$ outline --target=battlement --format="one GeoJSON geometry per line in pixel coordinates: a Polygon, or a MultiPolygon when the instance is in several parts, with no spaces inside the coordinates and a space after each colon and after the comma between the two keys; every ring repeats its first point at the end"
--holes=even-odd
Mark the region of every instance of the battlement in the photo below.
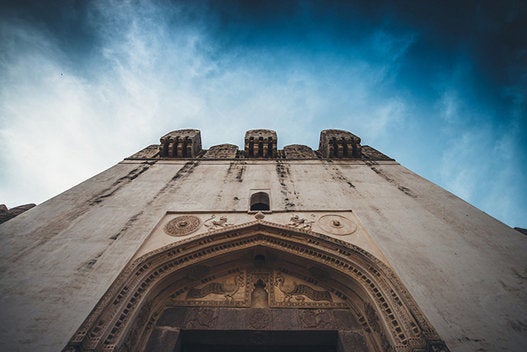
{"type": "Polygon", "coordinates": [[[332,129],[324,130],[320,133],[319,151],[324,158],[361,158],[361,139],[357,136],[347,131],[332,129]]]}
{"type": "Polygon", "coordinates": [[[160,139],[161,144],[159,148],[159,156],[171,158],[194,158],[200,153],[202,149],[200,131],[196,129],[183,129],[170,132],[162,137],[160,139]]]}
{"type": "Polygon", "coordinates": [[[245,141],[244,156],[248,158],[275,158],[277,155],[277,136],[276,132],[272,130],[260,129],[256,129],[247,131],[245,135],[245,141]]]}
{"type": "Polygon", "coordinates": [[[384,154],[369,146],[361,146],[361,138],[345,130],[329,129],[321,131],[318,150],[314,150],[309,146],[298,144],[287,145],[281,150],[277,148],[278,140],[276,131],[265,129],[257,129],[246,131],[244,139],[244,148],[240,150],[235,144],[222,144],[213,146],[206,150],[202,149],[202,144],[200,131],[196,129],[182,129],[168,133],[160,138],[161,145],[151,145],[127,159],[192,159],[196,158],[211,159],[319,159],[382,160],[393,160],[384,154]]]}

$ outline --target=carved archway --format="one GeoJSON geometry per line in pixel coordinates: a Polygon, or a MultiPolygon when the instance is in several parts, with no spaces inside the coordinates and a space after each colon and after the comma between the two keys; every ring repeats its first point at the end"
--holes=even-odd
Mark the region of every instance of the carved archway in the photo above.
{"type": "Polygon", "coordinates": [[[180,331],[186,330],[229,331],[247,331],[247,336],[262,331],[316,331],[339,332],[338,351],[358,350],[367,351],[429,351],[447,351],[446,347],[393,271],[374,256],[358,247],[308,230],[300,230],[260,220],[215,231],[167,246],[142,256],[126,267],[67,345],[64,351],[132,351],[150,349],[159,341],[173,345],[167,350],[174,350],[180,331]],[[230,318],[235,310],[237,324],[230,318]]]}

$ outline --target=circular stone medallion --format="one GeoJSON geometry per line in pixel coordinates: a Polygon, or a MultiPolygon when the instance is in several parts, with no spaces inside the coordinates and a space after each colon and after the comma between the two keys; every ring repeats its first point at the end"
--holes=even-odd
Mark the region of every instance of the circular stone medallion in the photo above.
{"type": "Polygon", "coordinates": [[[184,236],[192,233],[200,227],[201,223],[200,219],[198,217],[190,215],[185,216],[180,216],[175,218],[171,220],[165,225],[164,230],[168,235],[175,236],[184,236]]]}
{"type": "Polygon", "coordinates": [[[342,216],[338,215],[323,215],[317,222],[321,229],[329,233],[336,235],[344,236],[345,235],[349,235],[353,233],[357,230],[357,225],[350,220],[342,216]]]}

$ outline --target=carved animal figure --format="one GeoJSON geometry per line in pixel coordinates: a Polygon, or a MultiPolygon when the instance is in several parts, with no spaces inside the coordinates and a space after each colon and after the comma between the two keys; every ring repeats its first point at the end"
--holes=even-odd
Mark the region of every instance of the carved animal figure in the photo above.
{"type": "Polygon", "coordinates": [[[306,221],[308,220],[304,218],[300,218],[298,215],[294,214],[290,219],[290,221],[289,226],[310,230],[312,225],[313,221],[306,221]]]}
{"type": "Polygon", "coordinates": [[[304,296],[314,301],[332,301],[331,295],[328,291],[316,290],[306,285],[302,284],[298,284],[293,281],[292,284],[286,286],[284,282],[286,280],[282,274],[277,274],[275,280],[275,284],[281,292],[285,295],[284,302],[290,302],[292,298],[298,301],[303,301],[305,300],[304,296]]]}
{"type": "Polygon", "coordinates": [[[234,277],[234,283],[222,282],[213,282],[208,284],[201,288],[193,288],[188,291],[187,298],[203,298],[211,294],[222,294],[228,302],[234,299],[233,297],[240,289],[244,284],[244,278],[243,273],[240,273],[234,277]]]}
{"type": "Polygon", "coordinates": [[[207,219],[204,223],[205,226],[210,230],[221,227],[226,227],[232,225],[227,223],[227,217],[222,216],[218,219],[220,220],[215,220],[215,215],[212,215],[211,218],[207,219]]]}

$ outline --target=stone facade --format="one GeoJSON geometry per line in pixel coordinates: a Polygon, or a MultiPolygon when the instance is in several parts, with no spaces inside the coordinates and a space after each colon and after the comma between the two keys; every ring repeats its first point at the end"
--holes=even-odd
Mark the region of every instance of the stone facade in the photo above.
{"type": "Polygon", "coordinates": [[[374,148],[362,145],[359,137],[341,130],[322,130],[318,151],[302,145],[293,145],[278,149],[277,132],[266,130],[247,131],[243,150],[229,143],[202,150],[199,130],[178,130],[163,136],[159,145],[151,145],[100,174],[0,226],[1,255],[0,306],[4,322],[0,334],[1,350],[36,351],[203,351],[214,347],[216,352],[250,349],[321,351],[522,351],[527,342],[525,333],[527,237],[408,170],[374,148]]]}

